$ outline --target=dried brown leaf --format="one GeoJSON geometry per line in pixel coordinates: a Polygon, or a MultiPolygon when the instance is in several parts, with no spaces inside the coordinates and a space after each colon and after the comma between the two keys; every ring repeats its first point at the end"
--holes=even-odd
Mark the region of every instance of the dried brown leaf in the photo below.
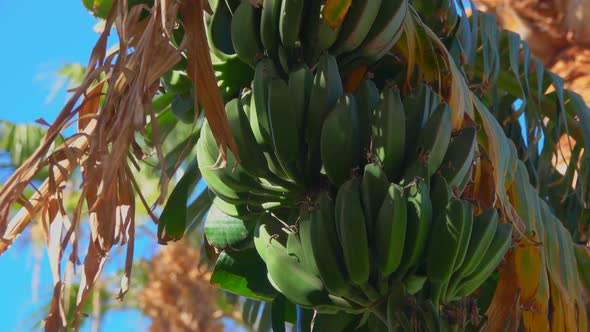
{"type": "Polygon", "coordinates": [[[227,158],[227,146],[233,153],[238,163],[240,159],[234,138],[229,127],[222,98],[216,82],[209,51],[204,45],[207,45],[207,39],[203,19],[203,0],[188,0],[184,2],[182,10],[185,28],[185,39],[187,52],[188,74],[193,81],[195,93],[195,105],[200,103],[203,108],[212,132],[216,140],[223,163],[220,165],[223,167],[227,158]]]}

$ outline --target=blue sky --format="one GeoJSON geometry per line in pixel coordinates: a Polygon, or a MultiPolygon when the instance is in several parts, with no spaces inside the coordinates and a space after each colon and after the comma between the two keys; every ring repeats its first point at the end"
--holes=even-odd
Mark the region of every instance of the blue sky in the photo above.
{"type": "MultiPolygon", "coordinates": [[[[52,99],[48,98],[58,77],[56,73],[64,64],[76,62],[86,64],[91,50],[98,35],[92,28],[97,22],[85,9],[80,0],[57,1],[47,2],[0,0],[0,29],[3,33],[0,55],[0,72],[2,76],[0,80],[0,119],[20,123],[30,123],[39,117],[51,122],[66,101],[66,94],[63,88],[54,95],[52,99]]],[[[51,290],[51,276],[45,252],[42,253],[39,278],[40,282],[38,289],[39,300],[33,303],[32,280],[34,265],[34,251],[28,244],[17,241],[15,247],[0,257],[0,293],[2,297],[0,304],[0,320],[2,324],[1,330],[6,332],[26,330],[32,326],[31,315],[39,312],[40,306],[48,301],[51,290]]],[[[102,324],[102,331],[137,331],[145,330],[150,321],[134,311],[109,313],[102,324]]],[[[149,256],[155,247],[154,243],[140,243],[136,251],[137,256],[149,256]]],[[[0,181],[4,181],[7,177],[2,173],[0,181]]],[[[90,326],[85,326],[82,330],[88,331],[90,326]]]]}

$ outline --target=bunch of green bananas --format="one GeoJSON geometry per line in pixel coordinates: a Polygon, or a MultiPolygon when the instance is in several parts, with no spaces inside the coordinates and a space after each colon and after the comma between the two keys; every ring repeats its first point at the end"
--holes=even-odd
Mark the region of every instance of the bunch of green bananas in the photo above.
{"type": "Polygon", "coordinates": [[[460,300],[477,290],[492,274],[511,245],[512,224],[498,223],[498,215],[495,209],[490,209],[474,217],[470,203],[453,196],[443,176],[434,175],[431,189],[425,180],[405,188],[388,181],[382,168],[375,164],[368,164],[363,175],[347,180],[337,191],[334,200],[327,191],[320,192],[315,206],[310,209],[302,208],[298,222],[289,228],[268,213],[261,218],[255,239],[256,249],[266,264],[269,279],[274,287],[294,303],[325,312],[341,310],[356,313],[373,310],[386,300],[386,311],[391,331],[406,324],[404,304],[409,296],[433,303],[432,320],[424,320],[422,324],[440,323],[438,305],[460,300]]]}
{"type": "MultiPolygon", "coordinates": [[[[341,59],[343,63],[374,62],[384,56],[398,40],[402,32],[408,8],[408,0],[375,1],[353,0],[347,14],[339,27],[333,28],[323,16],[326,0],[261,0],[259,1],[229,1],[227,8],[234,13],[228,28],[226,24],[226,34],[219,34],[218,42],[231,47],[243,61],[254,67],[263,56],[268,56],[286,73],[305,62],[310,66],[314,66],[323,52],[327,51],[341,59]],[[235,11],[230,9],[236,4],[235,11]]],[[[229,10],[223,7],[216,10],[229,10]]]]}
{"type": "MultiPolygon", "coordinates": [[[[300,200],[290,205],[299,222],[287,228],[267,213],[262,213],[262,221],[255,240],[257,250],[267,264],[269,281],[282,293],[296,304],[326,311],[341,310],[361,312],[397,292],[399,297],[416,296],[431,300],[435,306],[459,300],[473,293],[493,272],[511,245],[512,224],[499,224],[496,209],[490,209],[475,217],[471,203],[459,198],[470,178],[477,144],[475,127],[466,127],[453,133],[449,106],[438,101],[437,94],[426,85],[421,85],[403,98],[394,86],[386,85],[381,94],[370,80],[363,81],[354,95],[344,95],[339,87],[330,89],[331,74],[338,80],[337,71],[330,72],[332,56],[322,54],[315,77],[306,67],[291,73],[288,83],[277,77],[272,62],[263,60],[257,66],[253,91],[245,94],[241,100],[250,100],[249,118],[243,114],[241,130],[232,129],[236,135],[247,129],[249,139],[238,139],[239,145],[251,141],[251,151],[239,146],[240,154],[249,159],[257,155],[259,173],[253,175],[261,183],[273,184],[275,190],[283,184],[271,180],[276,177],[297,189],[302,178],[322,169],[331,184],[315,191],[303,188],[307,200],[300,200]],[[255,100],[261,80],[266,78],[268,88],[257,105],[255,100]],[[289,94],[297,76],[301,74],[304,89],[289,94]],[[334,106],[323,116],[316,114],[325,108],[328,98],[334,106]],[[271,170],[268,166],[274,158],[279,161],[276,165],[283,173],[271,170]],[[277,117],[288,118],[277,126],[277,117]],[[295,112],[295,105],[308,105],[295,112]],[[261,107],[265,107],[266,118],[261,115],[261,107]],[[268,123],[266,134],[261,123],[268,123]]],[[[291,187],[284,185],[277,201],[284,202],[296,195],[291,187]]],[[[231,105],[240,105],[239,100],[228,103],[228,114],[232,124],[236,117],[231,116],[231,105]]],[[[399,314],[392,315],[394,326],[403,325],[399,314]]],[[[258,187],[249,187],[243,193],[256,194],[258,187]]],[[[249,168],[247,159],[239,167],[249,168]]],[[[390,304],[390,311],[400,309],[390,304]]],[[[389,299],[393,304],[401,299],[389,299]]],[[[204,127],[203,136],[210,132],[204,127]]]]}
{"type": "MultiPolygon", "coordinates": [[[[222,200],[230,204],[247,204],[259,211],[255,207],[274,207],[297,206],[304,200],[307,190],[322,181],[320,147],[320,139],[325,110],[342,108],[338,100],[350,101],[350,97],[343,97],[343,88],[335,58],[326,54],[320,60],[315,75],[308,67],[304,65],[290,72],[287,80],[283,80],[278,74],[274,63],[268,58],[262,60],[257,64],[251,91],[246,89],[239,98],[232,99],[226,105],[226,112],[231,130],[235,138],[241,161],[235,169],[215,167],[219,150],[206,120],[201,130],[201,138],[198,143],[198,162],[204,177],[211,190],[222,200]]],[[[230,151],[228,165],[235,165],[235,160],[230,151]]],[[[356,163],[360,163],[360,158],[356,158],[356,163]]]]}

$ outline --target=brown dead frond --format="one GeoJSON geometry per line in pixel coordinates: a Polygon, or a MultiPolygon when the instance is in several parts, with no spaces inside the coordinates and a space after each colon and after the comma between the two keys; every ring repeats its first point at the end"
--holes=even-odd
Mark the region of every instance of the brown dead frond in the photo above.
{"type": "MultiPolygon", "coordinates": [[[[213,73],[203,23],[204,3],[200,0],[169,1],[156,0],[152,9],[140,4],[130,9],[126,0],[114,1],[104,29],[91,53],[86,75],[48,130],[38,149],[12,175],[0,191],[0,254],[6,251],[27,226],[33,217],[40,212],[54,280],[54,297],[46,323],[46,330],[53,331],[64,330],[67,324],[63,307],[62,256],[66,246],[72,245],[71,263],[79,263],[76,231],[82,220],[89,220],[91,237],[83,265],[81,285],[77,299],[77,311],[98,277],[112,247],[116,245],[127,245],[126,265],[119,296],[123,296],[128,289],[132,263],[135,220],[135,193],[139,196],[152,218],[156,219],[144,198],[131,170],[146,154],[139,149],[134,134],[145,134],[146,119],[151,115],[152,99],[158,90],[160,77],[180,60],[181,52],[186,51],[190,74],[195,84],[195,90],[208,118],[224,159],[227,147],[236,151],[213,73]],[[79,167],[82,175],[81,196],[76,208],[69,217],[63,206],[62,188],[73,170],[79,167]],[[49,167],[49,176],[30,198],[24,200],[22,194],[37,173],[45,167],[49,167]],[[178,49],[170,40],[178,16],[185,18],[183,24],[188,32],[178,49]],[[78,133],[64,139],[63,145],[51,150],[52,144],[72,122],[78,121],[78,133]],[[114,25],[119,42],[115,50],[107,53],[107,41],[114,25]],[[10,210],[17,201],[24,206],[9,222],[10,210]],[[142,19],[142,14],[145,10],[152,14],[142,19]],[[88,216],[81,215],[87,209],[88,216]]],[[[161,172],[162,178],[158,203],[162,203],[167,195],[168,179],[165,172],[161,172]]],[[[163,155],[159,150],[160,166],[164,170],[163,155]]],[[[159,137],[154,138],[158,149],[159,137]]]]}

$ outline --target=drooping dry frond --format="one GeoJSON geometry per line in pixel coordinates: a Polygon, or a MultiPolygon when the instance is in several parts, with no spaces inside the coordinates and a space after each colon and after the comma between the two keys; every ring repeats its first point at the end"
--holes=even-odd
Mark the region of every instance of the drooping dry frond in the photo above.
{"type": "Polygon", "coordinates": [[[216,302],[218,295],[217,291],[209,282],[211,273],[206,266],[198,264],[201,259],[200,252],[185,242],[177,242],[163,247],[148,265],[147,272],[148,281],[139,297],[140,307],[144,314],[151,318],[150,331],[162,331],[189,332],[193,331],[212,332],[223,331],[223,325],[219,319],[222,313],[217,309],[216,302]]]}
{"type": "MultiPolygon", "coordinates": [[[[135,140],[135,133],[144,134],[147,120],[151,114],[152,100],[160,84],[160,77],[179,61],[185,45],[191,76],[195,82],[196,94],[208,117],[224,159],[227,147],[233,148],[235,144],[229,130],[222,102],[212,71],[203,23],[203,4],[201,0],[171,1],[156,1],[151,9],[141,4],[130,9],[126,0],[114,2],[104,29],[91,53],[86,75],[53,123],[39,147],[13,174],[0,191],[0,254],[7,250],[38,212],[42,212],[42,218],[54,281],[54,297],[50,313],[46,320],[46,331],[64,330],[67,325],[63,311],[62,256],[66,246],[73,244],[70,262],[79,262],[75,231],[83,219],[89,219],[91,235],[82,271],[82,278],[77,300],[78,310],[98,277],[112,247],[118,244],[127,246],[125,274],[121,283],[120,298],[124,295],[129,285],[133,252],[135,216],[135,193],[151,212],[133,176],[132,167],[138,168],[138,162],[145,154],[135,140]],[[80,167],[82,179],[80,200],[72,216],[68,217],[62,203],[61,189],[73,170],[80,167]],[[45,167],[49,167],[49,176],[32,197],[26,198],[22,194],[37,173],[45,167]],[[184,17],[184,25],[192,29],[178,48],[170,41],[177,17],[184,17]],[[51,151],[52,144],[71,123],[78,119],[78,132],[65,140],[61,146],[51,151]],[[119,42],[114,52],[107,53],[107,42],[114,24],[119,42]],[[10,210],[16,202],[24,206],[9,222],[10,210]],[[142,18],[147,10],[151,14],[142,18]],[[88,216],[81,215],[87,209],[88,216]]],[[[165,199],[168,181],[163,171],[158,203],[165,199]]],[[[163,170],[165,166],[162,154],[158,152],[163,170]]],[[[152,126],[158,126],[152,117],[152,126]]],[[[159,138],[155,137],[157,151],[159,138]]]]}

